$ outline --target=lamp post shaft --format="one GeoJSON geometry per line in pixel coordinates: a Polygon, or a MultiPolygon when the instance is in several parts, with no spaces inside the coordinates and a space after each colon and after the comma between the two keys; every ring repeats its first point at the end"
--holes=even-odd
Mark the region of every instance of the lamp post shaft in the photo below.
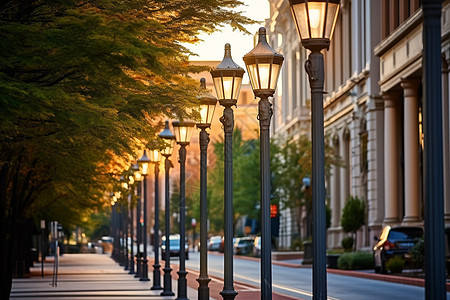
{"type": "Polygon", "coordinates": [[[121,253],[119,266],[125,266],[125,238],[125,208],[123,204],[121,204],[120,221],[120,227],[121,229],[120,234],[122,241],[121,246],[120,244],[121,253]]]}
{"type": "Polygon", "coordinates": [[[209,290],[208,283],[212,280],[208,277],[207,264],[207,217],[208,219],[207,210],[207,149],[209,141],[209,135],[203,127],[202,127],[199,135],[200,143],[200,273],[197,279],[199,283],[198,296],[199,300],[209,300],[209,290]]]}
{"type": "Polygon", "coordinates": [[[126,199],[126,202],[124,208],[124,270],[129,270],[129,262],[128,251],[129,241],[128,243],[129,230],[128,226],[129,224],[128,219],[129,206],[128,199],[126,199]]]}
{"type": "Polygon", "coordinates": [[[149,281],[148,274],[148,269],[147,248],[147,177],[145,174],[143,177],[143,196],[144,194],[143,201],[143,233],[143,244],[144,244],[143,248],[142,269],[141,268],[142,275],[140,279],[140,281],[149,281]]]}
{"type": "Polygon", "coordinates": [[[155,203],[154,206],[155,210],[154,231],[154,252],[153,277],[153,285],[151,290],[161,290],[160,272],[159,255],[159,162],[156,161],[154,171],[155,177],[154,182],[155,180],[155,194],[154,199],[155,203]]]}
{"type": "Polygon", "coordinates": [[[131,206],[132,198],[132,194],[134,191],[134,189],[131,189],[132,193],[130,193],[130,238],[131,242],[130,249],[130,255],[129,274],[135,274],[134,254],[134,219],[132,205],[131,206]]]}
{"type": "Polygon", "coordinates": [[[322,53],[318,51],[312,51],[305,65],[306,71],[308,73],[311,90],[312,142],[312,182],[313,204],[313,237],[312,241],[313,245],[313,299],[326,300],[327,296],[326,252],[326,229],[325,190],[325,166],[324,143],[323,109],[324,79],[324,61],[322,53]]]}
{"type": "Polygon", "coordinates": [[[424,172],[425,190],[425,271],[425,296],[426,300],[437,299],[445,299],[446,295],[445,283],[446,279],[445,262],[444,231],[443,160],[442,115],[441,51],[441,18],[442,2],[438,0],[423,1],[423,62],[424,78],[423,82],[424,96],[424,152],[425,168],[424,172]]]}
{"type": "Polygon", "coordinates": [[[268,300],[272,299],[272,277],[271,254],[271,229],[270,206],[270,132],[269,134],[270,121],[272,114],[271,104],[268,99],[268,95],[260,95],[261,99],[258,104],[258,115],[260,126],[260,146],[261,190],[261,218],[262,222],[261,243],[261,299],[268,300]]]}
{"type": "Polygon", "coordinates": [[[224,110],[223,115],[220,119],[223,125],[225,134],[224,147],[225,147],[224,152],[224,285],[223,289],[220,293],[224,300],[233,300],[238,293],[234,290],[233,281],[233,172],[233,150],[232,144],[234,123],[234,114],[231,105],[226,105],[224,110]]]}
{"type": "Polygon", "coordinates": [[[181,145],[179,152],[180,172],[180,242],[179,265],[179,271],[177,272],[179,276],[178,283],[178,293],[177,300],[182,300],[187,299],[187,281],[186,277],[187,273],[185,269],[185,173],[186,151],[186,145],[181,145]]]}
{"type": "Polygon", "coordinates": [[[137,189],[137,197],[136,218],[136,227],[137,243],[136,264],[136,273],[134,277],[136,278],[141,277],[142,273],[141,267],[142,267],[140,250],[140,246],[142,242],[142,230],[140,221],[141,215],[141,186],[142,185],[138,184],[137,189]]]}
{"type": "Polygon", "coordinates": [[[164,283],[163,292],[160,294],[163,296],[173,296],[174,294],[172,290],[172,280],[171,273],[172,269],[170,267],[170,197],[169,193],[170,183],[170,178],[169,174],[172,164],[170,160],[170,156],[166,156],[165,159],[165,266],[163,270],[164,272],[164,283]]]}

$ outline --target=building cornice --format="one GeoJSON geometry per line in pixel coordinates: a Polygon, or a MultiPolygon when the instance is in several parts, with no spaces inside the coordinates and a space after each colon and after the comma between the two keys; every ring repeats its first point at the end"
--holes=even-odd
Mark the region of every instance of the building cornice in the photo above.
{"type": "Polygon", "coordinates": [[[418,26],[422,23],[423,17],[422,9],[421,8],[413,14],[387,37],[380,42],[374,49],[374,54],[379,57],[380,57],[388,51],[401,40],[414,30],[418,26]]]}

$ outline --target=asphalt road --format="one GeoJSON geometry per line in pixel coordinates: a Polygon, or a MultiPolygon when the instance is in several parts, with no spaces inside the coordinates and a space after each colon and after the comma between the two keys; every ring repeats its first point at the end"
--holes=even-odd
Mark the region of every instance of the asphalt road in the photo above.
{"type": "MultiPolygon", "coordinates": [[[[388,282],[370,279],[359,278],[335,274],[328,274],[327,278],[328,282],[328,299],[353,300],[405,299],[412,300],[425,298],[424,288],[415,286],[388,282]]],[[[297,298],[306,299],[312,299],[312,270],[309,268],[296,268],[273,265],[272,273],[273,281],[273,291],[297,298]]],[[[234,281],[241,282],[256,286],[260,286],[260,263],[257,261],[242,259],[238,256],[234,256],[234,281]]],[[[208,271],[211,276],[223,278],[223,255],[214,252],[208,254],[208,271]]],[[[190,252],[190,258],[186,263],[187,268],[195,270],[199,270],[199,253],[190,252]]],[[[450,293],[447,293],[447,299],[450,299],[450,293]]]]}

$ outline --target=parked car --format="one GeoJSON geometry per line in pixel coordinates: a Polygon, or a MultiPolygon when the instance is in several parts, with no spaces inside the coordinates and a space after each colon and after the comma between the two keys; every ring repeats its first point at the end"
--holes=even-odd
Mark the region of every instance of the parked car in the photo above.
{"type": "MultiPolygon", "coordinates": [[[[179,256],[180,254],[180,237],[179,233],[174,235],[170,235],[170,256],[179,256]]],[[[165,257],[166,243],[166,239],[164,235],[162,238],[161,253],[163,259],[165,257]]],[[[189,259],[189,248],[187,243],[185,243],[185,259],[189,259]]]]}
{"type": "Polygon", "coordinates": [[[207,245],[208,250],[213,251],[218,251],[220,250],[220,246],[222,241],[222,237],[220,236],[213,236],[209,239],[208,243],[208,247],[207,245]]]}
{"type": "Polygon", "coordinates": [[[261,255],[261,236],[256,236],[258,237],[255,237],[253,249],[253,253],[256,257],[260,257],[261,255]]]}
{"type": "Polygon", "coordinates": [[[235,239],[233,247],[234,251],[234,254],[247,254],[251,253],[253,249],[254,239],[255,238],[247,237],[242,237],[240,238],[236,238],[236,241],[235,239]]]}
{"type": "MultiPolygon", "coordinates": [[[[221,244],[220,242],[219,252],[224,253],[224,237],[222,237],[221,244]]],[[[234,248],[234,245],[236,238],[233,238],[233,241],[232,244],[234,248]]]]}
{"type": "Polygon", "coordinates": [[[416,244],[423,235],[423,229],[420,227],[412,227],[404,226],[394,227],[386,226],[383,230],[379,238],[375,237],[377,242],[373,249],[374,260],[375,264],[375,272],[380,273],[385,273],[386,271],[385,265],[386,261],[395,256],[403,256],[410,251],[412,247],[416,244]]]}

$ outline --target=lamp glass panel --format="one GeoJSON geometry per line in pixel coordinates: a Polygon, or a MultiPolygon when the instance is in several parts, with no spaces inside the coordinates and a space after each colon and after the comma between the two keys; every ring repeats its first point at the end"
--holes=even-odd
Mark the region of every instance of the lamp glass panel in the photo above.
{"type": "Polygon", "coordinates": [[[235,77],[234,84],[234,94],[232,99],[233,99],[237,100],[238,98],[241,87],[242,81],[242,77],[235,77]]]}
{"type": "Polygon", "coordinates": [[[163,140],[165,144],[165,149],[164,147],[161,151],[161,154],[166,155],[171,155],[173,151],[175,139],[163,139],[163,140]]]}
{"type": "Polygon", "coordinates": [[[328,10],[326,22],[326,27],[325,38],[332,39],[332,37],[334,30],[338,14],[339,8],[339,4],[335,3],[329,3],[328,6],[328,10]]]}
{"type": "Polygon", "coordinates": [[[150,150],[149,153],[150,161],[153,162],[159,162],[161,159],[161,155],[159,150],[157,150],[153,149],[155,150],[150,150]]]}
{"type": "Polygon", "coordinates": [[[259,63],[258,66],[259,70],[260,88],[263,89],[270,89],[269,83],[270,71],[270,63],[259,63]]]}
{"type": "Polygon", "coordinates": [[[174,127],[175,135],[176,135],[176,139],[178,143],[189,143],[194,127],[192,126],[181,126],[179,127],[174,127]]]}
{"type": "Polygon", "coordinates": [[[233,93],[233,77],[223,77],[223,81],[224,97],[223,99],[237,99],[232,97],[233,93]]]}
{"type": "Polygon", "coordinates": [[[309,33],[308,24],[308,18],[306,10],[306,6],[305,3],[301,3],[292,6],[292,11],[294,18],[294,19],[297,23],[297,29],[299,32],[301,40],[302,39],[306,39],[310,37],[309,33]]]}
{"type": "Polygon", "coordinates": [[[221,77],[218,77],[214,78],[214,84],[217,96],[220,99],[225,99],[225,98],[222,86],[222,79],[221,77]]]}
{"type": "Polygon", "coordinates": [[[213,117],[215,112],[216,104],[213,105],[212,103],[210,106],[208,120],[208,124],[211,124],[213,119],[213,117]]]}
{"type": "Polygon", "coordinates": [[[134,174],[135,181],[140,181],[142,180],[142,176],[140,172],[139,171],[135,171],[134,174]]]}
{"type": "Polygon", "coordinates": [[[257,71],[257,64],[251,64],[247,65],[247,71],[248,69],[249,76],[253,89],[259,89],[261,88],[259,84],[258,76],[257,71]]]}
{"type": "Polygon", "coordinates": [[[145,176],[146,175],[148,175],[149,171],[149,163],[147,162],[143,162],[141,165],[141,174],[145,176]]]}
{"type": "Polygon", "coordinates": [[[208,123],[208,119],[209,105],[207,104],[202,104],[199,109],[200,117],[200,123],[204,124],[207,123],[208,123]]]}
{"type": "Polygon", "coordinates": [[[280,71],[280,65],[276,64],[272,64],[272,74],[271,78],[270,87],[268,88],[275,90],[276,88],[279,75],[280,71]]]}
{"type": "Polygon", "coordinates": [[[311,38],[323,38],[323,30],[325,22],[326,4],[328,3],[324,2],[308,2],[308,9],[310,21],[311,33],[311,38]]]}

